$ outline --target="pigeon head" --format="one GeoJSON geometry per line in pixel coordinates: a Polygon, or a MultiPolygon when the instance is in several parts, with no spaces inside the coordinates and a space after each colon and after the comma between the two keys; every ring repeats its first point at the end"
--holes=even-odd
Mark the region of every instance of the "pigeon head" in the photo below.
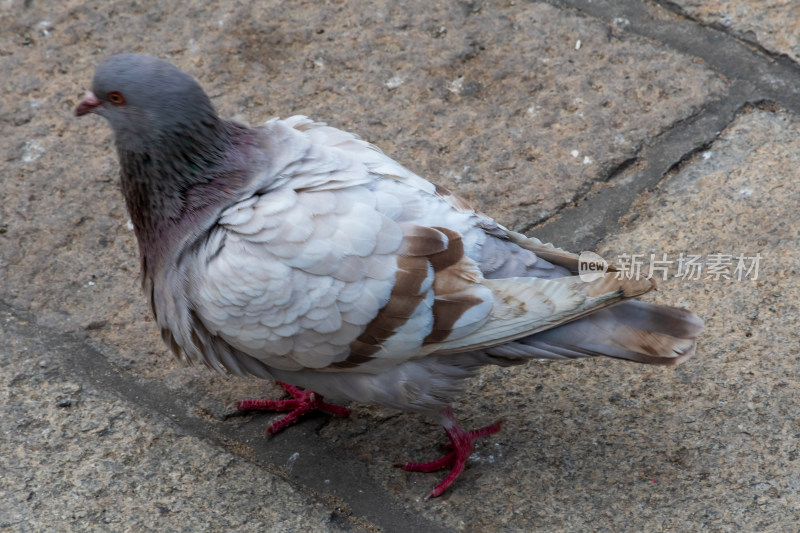
{"type": "Polygon", "coordinates": [[[139,242],[144,265],[155,266],[174,241],[193,231],[227,202],[249,175],[248,152],[253,136],[252,130],[240,124],[219,118],[208,97],[196,81],[176,67],[158,58],[135,54],[123,54],[110,57],[98,66],[92,82],[92,88],[74,110],[76,115],[97,114],[107,119],[113,130],[120,164],[121,187],[139,242]]]}
{"type": "Polygon", "coordinates": [[[76,107],[75,114],[80,116],[92,113],[102,116],[108,120],[114,132],[117,145],[121,150],[136,152],[147,151],[148,144],[165,142],[171,136],[200,127],[212,125],[219,119],[207,95],[195,80],[170,63],[154,57],[136,54],[121,54],[110,57],[98,66],[92,84],[92,89],[76,107]]]}

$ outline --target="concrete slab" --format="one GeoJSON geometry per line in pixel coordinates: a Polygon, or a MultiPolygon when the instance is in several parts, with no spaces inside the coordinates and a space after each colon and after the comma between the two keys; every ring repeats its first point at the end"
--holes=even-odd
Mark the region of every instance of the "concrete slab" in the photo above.
{"type": "Polygon", "coordinates": [[[796,437],[800,422],[794,407],[800,390],[798,378],[800,335],[798,305],[800,294],[800,265],[796,251],[800,228],[794,216],[800,197],[799,177],[800,117],[779,110],[746,110],[714,143],[673,175],[649,198],[644,198],[630,217],[630,229],[606,240],[602,247],[610,258],[625,253],[655,254],[658,260],[666,253],[668,280],[660,281],[661,291],[652,295],[655,301],[677,303],[691,308],[706,320],[706,331],[697,355],[671,378],[664,377],[651,383],[654,394],[669,400],[638,420],[644,428],[661,425],[660,444],[645,464],[669,473],[671,481],[656,477],[651,496],[634,496],[628,518],[646,531],[667,523],[673,530],[703,529],[792,530],[800,517],[800,477],[796,437]],[[700,256],[703,269],[699,279],[686,279],[678,272],[680,254],[700,256]],[[758,274],[737,273],[738,257],[760,257],[758,274]],[[732,256],[730,261],[715,257],[715,253],[732,256]],[[643,512],[633,511],[638,503],[643,512]]]}
{"type": "Polygon", "coordinates": [[[0,459],[0,531],[252,531],[349,531],[357,526],[332,512],[327,502],[297,490],[287,480],[201,438],[183,432],[168,420],[116,396],[113,391],[98,389],[85,381],[76,381],[63,369],[63,355],[25,333],[31,324],[9,313],[3,313],[0,319],[0,430],[3,437],[0,459]]]}

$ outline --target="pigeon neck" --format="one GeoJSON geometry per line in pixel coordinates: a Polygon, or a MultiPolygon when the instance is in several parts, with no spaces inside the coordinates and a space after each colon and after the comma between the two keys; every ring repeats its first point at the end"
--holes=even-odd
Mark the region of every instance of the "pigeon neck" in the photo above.
{"type": "Polygon", "coordinates": [[[248,130],[245,126],[213,118],[171,134],[167,133],[149,143],[144,150],[126,151],[118,146],[122,190],[139,244],[144,279],[152,278],[168,254],[174,252],[179,245],[209,227],[222,206],[228,204],[237,190],[247,180],[246,163],[248,130]]]}

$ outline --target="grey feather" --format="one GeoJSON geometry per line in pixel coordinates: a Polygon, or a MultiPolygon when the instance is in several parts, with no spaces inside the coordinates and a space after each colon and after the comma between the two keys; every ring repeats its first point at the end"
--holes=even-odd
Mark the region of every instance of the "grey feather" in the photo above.
{"type": "Polygon", "coordinates": [[[92,91],[76,109],[78,116],[93,112],[106,118],[112,126],[120,162],[122,187],[140,247],[144,285],[163,336],[178,357],[229,373],[279,379],[332,396],[431,414],[446,407],[476,369],[485,364],[513,365],[535,358],[565,359],[601,355],[654,364],[676,364],[694,353],[703,322],[688,311],[627,300],[651,289],[647,281],[617,282],[610,277],[592,285],[575,278],[576,255],[510,231],[471,208],[460,198],[422,179],[355,135],[298,116],[251,127],[221,119],[200,86],[189,76],[159,58],[128,54],[111,57],[96,70],[92,91]]]}

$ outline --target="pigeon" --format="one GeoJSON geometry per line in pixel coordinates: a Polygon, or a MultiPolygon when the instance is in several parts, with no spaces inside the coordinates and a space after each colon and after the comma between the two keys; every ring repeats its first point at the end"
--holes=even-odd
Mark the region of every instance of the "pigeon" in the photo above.
{"type": "Polygon", "coordinates": [[[291,412],[267,429],[274,434],[315,409],[346,417],[349,409],[325,402],[323,398],[372,403],[430,417],[441,423],[450,441],[448,453],[436,461],[401,463],[407,471],[429,472],[450,468],[449,474],[426,497],[438,497],[458,479],[478,439],[499,431],[501,421],[471,432],[460,428],[451,405],[469,377],[484,365],[515,365],[542,359],[560,360],[604,356],[648,364],[675,365],[693,355],[704,322],[688,310],[635,300],[655,287],[653,280],[609,266],[588,276],[581,275],[579,255],[510,230],[473,208],[459,196],[418,176],[358,136],[302,116],[271,120],[254,127],[219,117],[208,96],[193,78],[165,60],[134,53],[109,57],[97,67],[90,90],[75,108],[75,115],[102,115],[112,127],[119,162],[121,188],[138,242],[143,286],[164,341],[181,361],[204,364],[222,374],[277,380],[292,397],[288,400],[245,400],[237,405],[242,410],[282,410],[291,412]]]}

